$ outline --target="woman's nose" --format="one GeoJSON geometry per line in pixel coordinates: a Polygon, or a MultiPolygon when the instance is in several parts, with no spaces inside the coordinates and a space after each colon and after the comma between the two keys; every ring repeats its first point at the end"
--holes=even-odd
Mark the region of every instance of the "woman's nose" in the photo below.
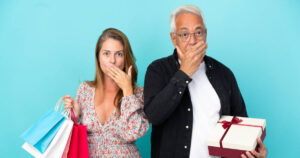
{"type": "Polygon", "coordinates": [[[115,63],[116,60],[114,55],[111,55],[110,58],[109,62],[110,60],[110,63],[115,63]]]}

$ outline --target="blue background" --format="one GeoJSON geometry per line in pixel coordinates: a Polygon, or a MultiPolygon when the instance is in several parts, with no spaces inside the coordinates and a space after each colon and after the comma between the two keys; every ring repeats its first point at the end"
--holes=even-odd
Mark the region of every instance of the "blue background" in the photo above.
{"type": "MultiPolygon", "coordinates": [[[[1,122],[0,139],[0,157],[31,157],[21,147],[23,141],[19,138],[20,134],[53,106],[60,97],[66,94],[75,95],[79,83],[93,79],[95,70],[94,55],[95,45],[99,36],[104,29],[110,27],[118,28],[127,35],[131,43],[139,70],[138,84],[143,85],[144,77],[147,66],[154,60],[172,54],[173,48],[169,35],[169,16],[172,10],[182,4],[195,4],[202,9],[208,30],[208,49],[207,54],[217,59],[232,69],[235,75],[245,100],[249,116],[267,119],[267,136],[265,142],[268,149],[268,158],[296,157],[300,148],[299,142],[300,138],[299,117],[300,108],[299,103],[300,75],[299,71],[300,17],[300,1],[294,0],[225,0],[212,0],[182,1],[166,0],[162,1],[154,0],[143,1],[139,0],[115,1],[88,0],[84,2],[71,0],[0,0],[0,97],[1,112],[0,117],[1,122]]],[[[147,135],[136,141],[143,157],[150,157],[150,130],[147,135]]]]}

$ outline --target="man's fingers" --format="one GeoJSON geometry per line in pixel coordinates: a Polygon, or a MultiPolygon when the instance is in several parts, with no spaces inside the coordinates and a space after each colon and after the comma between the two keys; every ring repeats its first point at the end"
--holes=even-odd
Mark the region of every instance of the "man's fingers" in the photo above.
{"type": "Polygon", "coordinates": [[[204,46],[206,42],[204,41],[200,41],[198,42],[189,49],[192,51],[194,51],[200,49],[202,46],[203,48],[203,44],[204,46]]]}
{"type": "Polygon", "coordinates": [[[263,143],[260,137],[258,137],[257,140],[259,151],[265,149],[265,145],[263,143]]]}
{"type": "Polygon", "coordinates": [[[248,151],[247,150],[246,154],[248,158],[256,158],[248,151]]]}
{"type": "Polygon", "coordinates": [[[195,53],[193,56],[193,60],[194,59],[198,60],[200,58],[201,59],[205,56],[207,48],[208,47],[204,47],[203,49],[196,52],[195,53]]]}
{"type": "Polygon", "coordinates": [[[243,154],[242,153],[241,158],[248,158],[243,154]]]}
{"type": "Polygon", "coordinates": [[[257,140],[257,142],[259,146],[263,145],[263,143],[260,137],[258,137],[257,140]]]}
{"type": "Polygon", "coordinates": [[[259,155],[259,153],[257,151],[253,150],[251,152],[254,156],[258,157],[259,155]]]}
{"type": "Polygon", "coordinates": [[[200,51],[198,52],[202,54],[206,51],[207,47],[207,42],[204,43],[204,44],[199,47],[200,48],[196,50],[200,51]]]}
{"type": "Polygon", "coordinates": [[[262,138],[257,138],[258,148],[258,152],[257,152],[260,156],[265,157],[266,157],[267,153],[267,150],[261,139],[262,138]]]}
{"type": "MultiPolygon", "coordinates": [[[[189,53],[187,54],[192,56],[192,57],[199,54],[204,54],[206,51],[207,47],[207,43],[203,43],[205,44],[201,44],[198,48],[197,46],[197,49],[192,50],[191,48],[191,53],[189,53]]],[[[200,42],[197,44],[198,45],[200,42]]]]}
{"type": "Polygon", "coordinates": [[[189,46],[189,51],[194,51],[198,49],[200,46],[201,48],[201,46],[203,43],[203,41],[199,41],[201,42],[198,42],[194,45],[190,47],[189,46]]]}
{"type": "Polygon", "coordinates": [[[181,50],[177,45],[176,48],[178,55],[179,59],[181,59],[182,60],[184,56],[184,55],[181,50]]]}

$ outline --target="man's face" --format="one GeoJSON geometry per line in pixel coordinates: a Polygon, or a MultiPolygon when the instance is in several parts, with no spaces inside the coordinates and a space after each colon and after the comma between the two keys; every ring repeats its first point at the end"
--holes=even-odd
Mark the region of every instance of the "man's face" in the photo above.
{"type": "Polygon", "coordinates": [[[172,41],[175,47],[177,45],[184,54],[191,46],[192,46],[201,41],[206,41],[206,29],[202,18],[199,16],[195,14],[189,13],[182,13],[177,16],[175,22],[176,28],[175,32],[175,36],[174,33],[170,33],[172,41]],[[200,30],[203,34],[201,36],[195,34],[200,33],[200,30]]]}

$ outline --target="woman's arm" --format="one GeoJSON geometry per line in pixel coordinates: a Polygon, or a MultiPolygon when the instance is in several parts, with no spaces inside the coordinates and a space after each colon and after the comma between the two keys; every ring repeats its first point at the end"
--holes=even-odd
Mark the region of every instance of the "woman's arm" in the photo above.
{"type": "Polygon", "coordinates": [[[129,95],[122,98],[122,101],[120,109],[121,113],[119,120],[119,128],[120,137],[127,141],[134,141],[139,138],[146,134],[149,128],[149,123],[146,117],[143,109],[144,105],[143,98],[143,88],[138,86],[135,90],[133,95],[129,95]]]}
{"type": "Polygon", "coordinates": [[[82,104],[81,101],[81,97],[83,92],[84,86],[83,82],[78,88],[75,98],[75,101],[70,95],[66,95],[63,97],[65,104],[65,109],[68,109],[73,108],[75,115],[76,118],[79,123],[80,121],[81,105],[82,104]]]}

